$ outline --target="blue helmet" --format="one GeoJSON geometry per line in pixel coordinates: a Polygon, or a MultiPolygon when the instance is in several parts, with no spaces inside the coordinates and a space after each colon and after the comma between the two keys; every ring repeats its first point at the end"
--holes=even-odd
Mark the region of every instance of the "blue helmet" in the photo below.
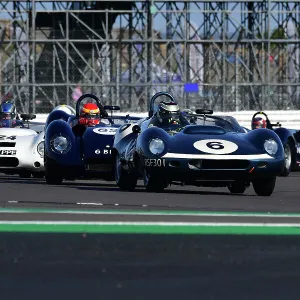
{"type": "Polygon", "coordinates": [[[10,102],[3,102],[0,107],[0,116],[1,118],[10,119],[14,119],[16,116],[16,107],[10,102]]]}

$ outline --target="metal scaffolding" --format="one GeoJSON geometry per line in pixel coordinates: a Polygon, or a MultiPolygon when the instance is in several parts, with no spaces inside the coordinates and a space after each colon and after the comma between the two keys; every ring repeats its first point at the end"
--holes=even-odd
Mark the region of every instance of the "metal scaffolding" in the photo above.
{"type": "Polygon", "coordinates": [[[205,107],[220,111],[271,109],[300,109],[300,4],[299,0],[287,1],[258,0],[254,1],[192,1],[188,0],[170,1],[141,0],[137,1],[116,0],[112,1],[53,1],[0,1],[0,84],[2,97],[14,99],[20,111],[26,112],[47,113],[56,105],[65,103],[73,106],[81,92],[91,92],[99,96],[105,104],[120,105],[123,111],[146,111],[149,99],[154,93],[161,90],[169,91],[175,95],[182,107],[194,108],[205,107]]]}

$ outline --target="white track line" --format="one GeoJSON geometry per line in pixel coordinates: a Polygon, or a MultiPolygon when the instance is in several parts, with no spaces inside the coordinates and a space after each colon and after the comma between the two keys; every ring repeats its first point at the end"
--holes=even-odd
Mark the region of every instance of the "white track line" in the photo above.
{"type": "Polygon", "coordinates": [[[61,225],[91,225],[96,226],[94,225],[101,226],[163,226],[167,227],[174,226],[191,226],[195,227],[197,226],[218,227],[226,227],[224,226],[241,227],[299,227],[300,230],[300,223],[295,224],[289,223],[227,223],[205,222],[96,222],[74,221],[0,221],[0,225],[61,225]]]}
{"type": "MultiPolygon", "coordinates": [[[[22,213],[31,214],[43,214],[47,213],[52,214],[72,214],[95,215],[123,215],[121,216],[127,215],[136,216],[140,215],[147,216],[178,216],[193,217],[197,216],[212,217],[252,217],[287,218],[300,218],[300,214],[283,214],[261,213],[245,213],[247,214],[241,213],[209,213],[211,212],[205,213],[200,212],[198,213],[188,213],[190,212],[185,213],[177,212],[179,213],[174,212],[170,213],[158,212],[143,212],[135,211],[137,212],[115,211],[100,211],[62,210],[47,210],[41,211],[19,210],[14,211],[10,209],[0,209],[0,213],[5,213],[18,214],[22,213]]],[[[99,203],[98,205],[104,205],[99,203]]]]}

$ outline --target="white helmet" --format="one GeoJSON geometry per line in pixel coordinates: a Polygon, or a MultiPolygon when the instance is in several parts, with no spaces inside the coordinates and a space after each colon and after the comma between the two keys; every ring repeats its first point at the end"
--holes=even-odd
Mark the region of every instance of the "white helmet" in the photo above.
{"type": "Polygon", "coordinates": [[[53,111],[57,111],[58,110],[63,111],[70,115],[76,115],[76,113],[75,109],[68,105],[62,104],[64,105],[60,105],[54,108],[53,111]]]}

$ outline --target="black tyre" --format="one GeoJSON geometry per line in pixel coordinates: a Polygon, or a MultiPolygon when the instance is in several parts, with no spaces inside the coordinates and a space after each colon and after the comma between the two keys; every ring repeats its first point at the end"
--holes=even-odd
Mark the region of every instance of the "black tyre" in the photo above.
{"type": "Polygon", "coordinates": [[[32,177],[35,178],[40,179],[44,177],[46,175],[42,172],[34,172],[33,174],[32,172],[32,177]]]}
{"type": "Polygon", "coordinates": [[[276,181],[276,177],[272,177],[274,178],[267,178],[257,179],[252,182],[254,190],[258,196],[269,196],[273,193],[275,186],[276,181]]]}
{"type": "Polygon", "coordinates": [[[168,182],[163,178],[159,176],[154,176],[150,175],[144,168],[144,177],[143,175],[144,185],[145,187],[148,192],[163,192],[166,187],[168,186],[168,182]]]}
{"type": "Polygon", "coordinates": [[[58,165],[54,164],[45,154],[45,163],[44,161],[45,167],[45,175],[46,183],[50,185],[59,185],[63,182],[63,178],[62,173],[58,165]]]}
{"type": "Polygon", "coordinates": [[[284,167],[280,175],[280,176],[285,177],[289,176],[290,172],[291,172],[292,166],[293,157],[292,152],[293,146],[291,142],[289,140],[288,142],[284,147],[284,154],[285,162],[284,167]]]}
{"type": "Polygon", "coordinates": [[[134,174],[130,173],[126,170],[123,167],[120,159],[120,155],[118,153],[115,158],[115,167],[114,165],[115,180],[117,185],[121,190],[128,191],[133,191],[135,188],[137,184],[137,176],[134,174]]]}
{"type": "Polygon", "coordinates": [[[27,178],[25,179],[30,178],[31,178],[31,172],[27,170],[23,170],[19,172],[19,177],[22,178],[27,178]]]}
{"type": "Polygon", "coordinates": [[[246,188],[246,186],[244,182],[237,182],[237,181],[233,183],[228,186],[229,191],[234,194],[243,194],[245,192],[246,188]]]}

